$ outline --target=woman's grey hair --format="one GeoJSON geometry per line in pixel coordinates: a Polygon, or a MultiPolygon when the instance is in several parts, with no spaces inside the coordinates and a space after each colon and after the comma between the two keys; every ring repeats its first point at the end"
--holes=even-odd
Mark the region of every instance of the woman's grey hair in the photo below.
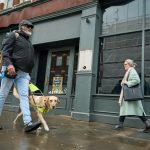
{"type": "Polygon", "coordinates": [[[125,62],[126,62],[132,67],[136,67],[137,64],[132,60],[130,59],[126,59],[125,62]]]}

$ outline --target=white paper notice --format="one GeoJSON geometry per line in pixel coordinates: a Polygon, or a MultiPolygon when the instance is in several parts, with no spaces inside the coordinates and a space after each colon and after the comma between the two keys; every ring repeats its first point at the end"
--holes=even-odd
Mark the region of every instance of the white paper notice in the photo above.
{"type": "Polygon", "coordinates": [[[79,62],[78,71],[91,71],[92,67],[92,60],[93,56],[92,58],[93,54],[92,52],[94,51],[90,50],[82,50],[81,52],[80,50],[79,57],[79,62]]]}

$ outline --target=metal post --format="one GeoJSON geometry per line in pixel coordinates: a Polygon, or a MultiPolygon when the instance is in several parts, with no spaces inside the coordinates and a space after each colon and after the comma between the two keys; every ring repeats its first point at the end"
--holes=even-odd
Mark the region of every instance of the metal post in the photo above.
{"type": "Polygon", "coordinates": [[[145,75],[144,70],[144,58],[145,44],[145,21],[146,7],[146,0],[143,0],[143,13],[142,17],[143,15],[142,20],[142,54],[141,69],[141,83],[143,91],[144,94],[144,73],[145,75]]]}

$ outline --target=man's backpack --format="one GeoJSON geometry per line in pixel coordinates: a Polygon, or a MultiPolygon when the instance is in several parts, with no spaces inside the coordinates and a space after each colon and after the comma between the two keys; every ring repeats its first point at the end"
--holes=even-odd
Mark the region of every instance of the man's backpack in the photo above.
{"type": "MultiPolygon", "coordinates": [[[[3,53],[1,49],[0,54],[0,73],[2,68],[3,62],[3,53]]],[[[19,36],[19,35],[16,31],[15,34],[16,40],[19,36]]],[[[10,33],[6,33],[8,37],[8,35],[10,33]]],[[[4,39],[5,41],[5,38],[4,39]]]]}

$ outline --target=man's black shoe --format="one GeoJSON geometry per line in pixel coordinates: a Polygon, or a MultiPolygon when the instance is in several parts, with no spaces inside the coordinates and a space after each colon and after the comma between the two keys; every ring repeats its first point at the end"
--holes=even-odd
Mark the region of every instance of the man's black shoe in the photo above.
{"type": "Polygon", "coordinates": [[[27,132],[30,132],[35,130],[39,127],[41,126],[41,122],[37,122],[33,123],[31,122],[27,124],[26,124],[24,129],[26,133],[27,132]]]}
{"type": "Polygon", "coordinates": [[[1,124],[0,126],[0,130],[4,129],[3,128],[1,124]]]}

